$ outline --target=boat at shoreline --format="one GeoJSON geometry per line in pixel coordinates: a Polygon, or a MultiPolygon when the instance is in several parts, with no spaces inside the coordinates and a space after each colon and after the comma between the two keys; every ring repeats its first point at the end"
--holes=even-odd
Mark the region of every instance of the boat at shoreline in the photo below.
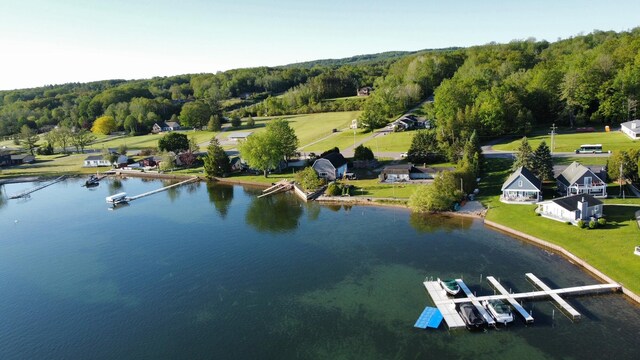
{"type": "Polygon", "coordinates": [[[457,310],[459,314],[462,318],[468,330],[479,330],[484,328],[487,324],[485,320],[480,313],[476,307],[476,306],[471,303],[462,303],[457,306],[457,310]]]}
{"type": "Polygon", "coordinates": [[[85,187],[94,187],[99,185],[99,183],[100,179],[95,175],[90,175],[88,179],[85,182],[85,187]]]}
{"type": "Polygon", "coordinates": [[[128,201],[127,194],[126,192],[122,192],[106,197],[105,199],[108,204],[116,205],[129,202],[128,201]]]}
{"type": "Polygon", "coordinates": [[[511,307],[502,300],[488,300],[482,304],[496,321],[498,323],[505,325],[510,322],[514,320],[513,314],[511,311],[511,307]]]}
{"type": "Polygon", "coordinates": [[[455,279],[448,279],[442,280],[438,277],[437,281],[446,292],[451,295],[454,296],[458,294],[460,290],[460,286],[458,284],[455,279]]]}

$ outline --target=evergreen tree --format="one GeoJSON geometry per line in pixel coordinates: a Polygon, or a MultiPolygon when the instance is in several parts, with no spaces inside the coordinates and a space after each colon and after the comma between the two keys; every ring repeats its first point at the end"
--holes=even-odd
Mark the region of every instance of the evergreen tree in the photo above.
{"type": "Polygon", "coordinates": [[[512,166],[512,170],[515,170],[522,166],[523,166],[529,169],[534,169],[534,160],[533,162],[534,155],[533,151],[526,137],[523,137],[520,146],[519,146],[515,155],[515,160],[512,166]]]}
{"type": "Polygon", "coordinates": [[[221,121],[220,116],[216,114],[217,115],[211,115],[208,123],[207,128],[209,131],[216,132],[221,130],[221,121]]]}
{"type": "Polygon", "coordinates": [[[542,141],[535,151],[533,158],[533,167],[529,169],[541,180],[544,181],[553,179],[553,161],[550,150],[545,141],[542,141]]]}
{"type": "Polygon", "coordinates": [[[210,142],[207,149],[207,154],[204,158],[204,169],[207,176],[210,177],[224,176],[224,174],[230,172],[231,168],[229,158],[220,144],[218,140],[214,137],[210,142]]]}

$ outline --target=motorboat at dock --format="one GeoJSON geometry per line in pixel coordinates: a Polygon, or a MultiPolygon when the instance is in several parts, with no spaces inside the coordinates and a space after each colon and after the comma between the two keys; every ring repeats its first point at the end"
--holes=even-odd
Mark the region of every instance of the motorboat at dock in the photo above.
{"type": "Polygon", "coordinates": [[[466,325],[469,330],[477,330],[485,328],[487,323],[474,304],[470,303],[462,303],[457,306],[457,310],[459,314],[462,318],[466,325]]]}
{"type": "Polygon", "coordinates": [[[105,199],[108,204],[117,205],[119,204],[128,202],[127,194],[126,192],[122,192],[109,196],[108,195],[105,199]]]}
{"type": "Polygon", "coordinates": [[[498,323],[505,325],[510,322],[514,320],[513,314],[511,311],[511,307],[502,300],[487,300],[482,303],[487,310],[496,321],[498,323]]]}
{"type": "Polygon", "coordinates": [[[453,296],[457,295],[460,291],[460,287],[456,281],[455,279],[449,279],[441,280],[439,277],[437,280],[445,291],[449,294],[453,296]]]}

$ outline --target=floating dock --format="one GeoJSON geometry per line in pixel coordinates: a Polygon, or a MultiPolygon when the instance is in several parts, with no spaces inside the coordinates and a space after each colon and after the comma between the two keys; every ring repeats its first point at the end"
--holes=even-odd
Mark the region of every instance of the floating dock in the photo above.
{"type": "Polygon", "coordinates": [[[62,181],[67,177],[63,175],[49,182],[30,189],[24,191],[20,193],[9,196],[10,199],[15,199],[20,198],[27,197],[32,193],[36,191],[40,190],[56,183],[62,181]]]}
{"type": "Polygon", "coordinates": [[[560,296],[609,293],[621,290],[621,285],[613,283],[589,285],[556,289],[552,289],[530,272],[525,277],[541,290],[518,293],[510,293],[492,276],[487,277],[488,281],[500,294],[484,296],[475,296],[461,279],[456,279],[466,296],[454,298],[449,297],[437,281],[427,281],[423,283],[432,300],[441,313],[449,329],[464,328],[465,324],[456,310],[456,304],[472,302],[478,309],[483,317],[490,316],[480,303],[487,300],[507,300],[527,323],[533,322],[533,317],[519,304],[517,300],[540,300],[549,299],[572,320],[580,319],[581,315],[560,296]]]}
{"type": "Polygon", "coordinates": [[[465,294],[467,298],[476,308],[481,315],[490,326],[495,326],[495,321],[493,318],[477,299],[475,296],[461,279],[456,279],[456,281],[460,287],[460,288],[465,294]]]}
{"type": "Polygon", "coordinates": [[[263,194],[259,195],[258,198],[264,197],[281,192],[287,191],[293,188],[293,182],[292,182],[285,179],[280,181],[279,181],[263,191],[263,194]]]}
{"type": "Polygon", "coordinates": [[[197,176],[178,183],[174,184],[158,189],[150,191],[145,193],[130,197],[127,197],[126,200],[128,202],[135,200],[164,191],[165,191],[171,188],[176,187],[192,182],[196,181],[198,180],[197,176]]]}

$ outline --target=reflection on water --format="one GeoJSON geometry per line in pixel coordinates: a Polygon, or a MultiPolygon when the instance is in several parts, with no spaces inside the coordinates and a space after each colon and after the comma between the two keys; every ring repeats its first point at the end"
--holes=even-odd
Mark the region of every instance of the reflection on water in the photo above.
{"type": "Polygon", "coordinates": [[[110,193],[114,194],[120,192],[123,186],[122,180],[118,178],[114,178],[109,181],[107,181],[108,185],[108,190],[109,188],[110,193]]]}
{"type": "Polygon", "coordinates": [[[460,229],[469,229],[474,221],[471,218],[432,214],[418,213],[411,213],[409,219],[409,223],[416,231],[423,233],[430,233],[443,230],[448,232],[460,229]]]}
{"type": "Polygon", "coordinates": [[[293,196],[268,196],[261,198],[254,198],[251,202],[246,212],[246,223],[250,225],[260,232],[274,232],[274,233],[291,231],[297,229],[299,219],[303,213],[302,205],[293,196]]]}
{"type": "Polygon", "coordinates": [[[233,200],[234,190],[233,186],[217,184],[212,182],[207,183],[207,189],[209,200],[214,206],[216,210],[223,220],[225,218],[228,212],[230,206],[233,200]]]}

